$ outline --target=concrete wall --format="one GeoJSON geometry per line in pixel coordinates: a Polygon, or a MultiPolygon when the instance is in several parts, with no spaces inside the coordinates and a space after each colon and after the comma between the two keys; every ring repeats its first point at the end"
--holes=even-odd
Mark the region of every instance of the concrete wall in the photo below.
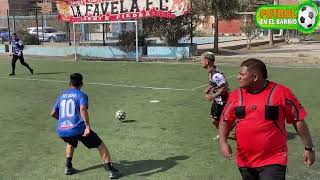
{"type": "Polygon", "coordinates": [[[279,0],[279,4],[284,5],[295,5],[299,4],[300,1],[298,0],[279,0]]]}
{"type": "MultiPolygon", "coordinates": [[[[97,58],[134,58],[135,56],[135,51],[131,52],[126,52],[119,49],[115,47],[105,46],[94,46],[86,47],[82,46],[76,48],[77,54],[81,56],[97,58]]],[[[74,55],[75,51],[74,47],[46,47],[33,45],[29,45],[25,48],[24,53],[25,55],[29,55],[50,56],[67,56],[74,55]]]]}
{"type": "Polygon", "coordinates": [[[196,50],[191,49],[193,48],[187,47],[177,47],[159,46],[149,46],[151,47],[147,47],[147,53],[149,58],[161,58],[180,59],[184,59],[189,58],[189,54],[196,50]]]}
{"type": "Polygon", "coordinates": [[[0,16],[6,16],[7,14],[7,10],[9,9],[9,5],[8,0],[0,0],[0,16]]]}
{"type": "Polygon", "coordinates": [[[0,44],[0,53],[5,53],[5,45],[4,44],[0,44]]]}
{"type": "MultiPolygon", "coordinates": [[[[85,57],[97,58],[112,59],[135,59],[136,55],[135,56],[135,51],[124,51],[118,48],[109,46],[81,46],[76,49],[78,55],[85,57]]],[[[147,57],[152,58],[159,58],[178,59],[182,59],[189,58],[189,53],[193,53],[196,51],[196,47],[179,47],[157,46],[151,46],[147,48],[147,57]]],[[[24,51],[24,55],[51,56],[55,56],[60,57],[71,56],[75,54],[75,50],[74,47],[49,47],[34,45],[27,45],[24,51]]],[[[5,45],[0,45],[0,53],[5,53],[5,45]]],[[[143,55],[142,54],[142,48],[139,49],[139,56],[143,55]]],[[[11,51],[11,46],[10,49],[11,51]]]]}
{"type": "MultiPolygon", "coordinates": [[[[218,29],[219,34],[238,34],[242,33],[241,28],[240,20],[234,19],[229,21],[223,20],[219,20],[219,24],[218,29]]],[[[213,30],[214,23],[215,21],[213,16],[209,16],[209,17],[204,18],[202,23],[201,24],[197,26],[197,30],[204,32],[208,35],[213,35],[214,33],[214,28],[213,30]]]]}
{"type": "Polygon", "coordinates": [[[241,24],[240,20],[232,20],[228,21],[219,21],[218,31],[220,35],[222,33],[227,34],[238,34],[242,32],[240,26],[241,28],[241,24]]]}

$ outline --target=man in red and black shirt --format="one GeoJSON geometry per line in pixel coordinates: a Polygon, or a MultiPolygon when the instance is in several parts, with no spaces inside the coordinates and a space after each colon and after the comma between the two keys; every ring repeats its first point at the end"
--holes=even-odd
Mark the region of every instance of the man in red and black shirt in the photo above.
{"type": "Polygon", "coordinates": [[[231,159],[232,155],[232,151],[230,146],[227,142],[230,126],[236,121],[236,130],[237,147],[236,160],[241,174],[244,180],[265,180],[269,179],[276,180],[284,180],[288,161],[287,135],[285,126],[285,122],[293,125],[302,139],[305,147],[304,156],[305,163],[310,166],[315,162],[315,155],[314,148],[308,127],[304,120],[307,114],[304,108],[293,94],[290,89],[282,85],[267,80],[268,76],[266,66],[261,60],[255,59],[248,59],[241,64],[239,75],[237,77],[239,88],[233,91],[229,97],[221,116],[219,130],[220,140],[219,138],[220,149],[226,158],[231,159]]]}
{"type": "MultiPolygon", "coordinates": [[[[203,58],[201,62],[202,68],[206,69],[208,73],[208,77],[209,81],[207,89],[205,91],[205,100],[210,101],[212,101],[211,112],[212,121],[216,128],[218,129],[220,117],[227,100],[229,93],[229,91],[228,84],[224,75],[215,65],[215,57],[214,53],[210,52],[207,52],[203,54],[203,58]]],[[[219,135],[217,135],[215,139],[219,139],[219,135]]]]}

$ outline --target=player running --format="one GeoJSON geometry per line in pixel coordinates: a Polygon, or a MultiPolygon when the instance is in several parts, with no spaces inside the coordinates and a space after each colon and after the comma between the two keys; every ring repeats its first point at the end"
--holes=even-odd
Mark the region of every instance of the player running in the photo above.
{"type": "MultiPolygon", "coordinates": [[[[219,71],[215,65],[215,57],[214,53],[210,52],[207,52],[202,55],[203,57],[202,62],[201,60],[202,67],[208,71],[209,79],[209,83],[208,87],[205,91],[205,99],[208,101],[214,101],[212,102],[211,111],[211,116],[213,120],[213,123],[218,130],[219,124],[220,116],[226,103],[228,98],[229,92],[228,84],[222,72],[219,71]]],[[[218,135],[213,139],[219,139],[219,135],[218,135]]]]}

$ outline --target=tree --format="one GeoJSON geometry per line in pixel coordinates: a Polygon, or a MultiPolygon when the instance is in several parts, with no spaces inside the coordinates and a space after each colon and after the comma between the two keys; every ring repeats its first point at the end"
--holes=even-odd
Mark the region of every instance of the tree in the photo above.
{"type": "Polygon", "coordinates": [[[250,49],[251,47],[251,41],[256,37],[256,33],[255,33],[257,28],[255,23],[253,19],[253,18],[252,14],[251,16],[245,16],[250,18],[244,18],[246,19],[242,20],[241,27],[242,32],[244,32],[246,36],[247,40],[247,48],[250,49]]]}
{"type": "Polygon", "coordinates": [[[214,52],[218,52],[218,43],[219,39],[218,34],[219,20],[230,20],[236,18],[236,16],[235,12],[239,10],[239,0],[199,0],[195,1],[195,0],[193,2],[192,12],[196,11],[201,13],[201,14],[206,16],[210,15],[214,16],[215,21],[214,24],[214,52]]]}
{"type": "Polygon", "coordinates": [[[41,44],[38,42],[40,42],[37,35],[34,35],[27,32],[29,31],[24,30],[20,30],[18,31],[17,32],[17,33],[19,36],[23,41],[25,45],[37,45],[41,44]]]}
{"type": "Polygon", "coordinates": [[[239,0],[240,4],[240,11],[245,12],[255,12],[256,10],[259,6],[269,4],[273,4],[273,1],[275,0],[239,0]]]}
{"type": "MultiPolygon", "coordinates": [[[[237,0],[192,0],[192,7],[191,12],[187,15],[178,17],[175,19],[166,19],[154,18],[144,19],[143,22],[144,30],[149,34],[157,36],[165,40],[169,44],[174,44],[178,43],[178,40],[189,35],[190,31],[194,31],[199,23],[202,22],[202,18],[200,17],[213,15],[217,19],[221,20],[222,19],[231,19],[235,17],[235,11],[237,11],[239,7],[239,1],[237,0]],[[190,25],[192,20],[192,28],[190,25]]],[[[218,23],[214,23],[215,35],[215,42],[214,47],[216,53],[218,50],[218,23]]]]}
{"type": "Polygon", "coordinates": [[[292,30],[285,30],[284,37],[285,43],[287,43],[287,45],[290,41],[290,40],[294,33],[292,30]]]}
{"type": "Polygon", "coordinates": [[[200,18],[195,17],[191,17],[191,15],[185,15],[183,16],[178,16],[177,18],[173,19],[154,18],[144,19],[143,22],[143,29],[146,34],[151,35],[158,37],[160,37],[160,39],[165,40],[168,45],[177,45],[179,40],[184,37],[188,36],[190,31],[190,20],[191,18],[195,19],[196,22],[200,20],[200,18]]]}
{"type": "MultiPolygon", "coordinates": [[[[174,19],[154,18],[150,18],[144,19],[142,20],[143,24],[143,32],[144,32],[146,36],[153,36],[160,37],[160,39],[165,40],[168,45],[176,45],[181,38],[189,36],[191,34],[190,32],[194,31],[199,23],[202,22],[201,16],[205,15],[204,14],[202,10],[198,10],[198,4],[196,0],[192,0],[193,2],[192,4],[193,6],[189,13],[189,14],[181,16],[179,16],[174,19]],[[191,26],[192,23],[192,28],[191,26]]],[[[200,0],[204,2],[206,1],[204,0],[200,0]]]]}
{"type": "MultiPolygon", "coordinates": [[[[240,10],[244,12],[256,12],[256,10],[259,6],[267,4],[275,4],[275,5],[279,4],[279,0],[266,0],[262,1],[256,0],[240,0],[240,10]]],[[[273,45],[273,30],[268,30],[269,42],[270,45],[273,45]]]]}

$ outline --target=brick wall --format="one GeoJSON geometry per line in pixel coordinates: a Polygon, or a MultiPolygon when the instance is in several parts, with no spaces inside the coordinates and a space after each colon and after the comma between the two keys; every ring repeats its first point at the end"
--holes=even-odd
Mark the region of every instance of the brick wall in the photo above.
{"type": "Polygon", "coordinates": [[[240,26],[241,28],[240,20],[232,20],[230,21],[219,21],[219,25],[218,30],[220,35],[221,33],[226,34],[230,34],[234,33],[236,34],[241,33],[241,29],[240,26]]]}

